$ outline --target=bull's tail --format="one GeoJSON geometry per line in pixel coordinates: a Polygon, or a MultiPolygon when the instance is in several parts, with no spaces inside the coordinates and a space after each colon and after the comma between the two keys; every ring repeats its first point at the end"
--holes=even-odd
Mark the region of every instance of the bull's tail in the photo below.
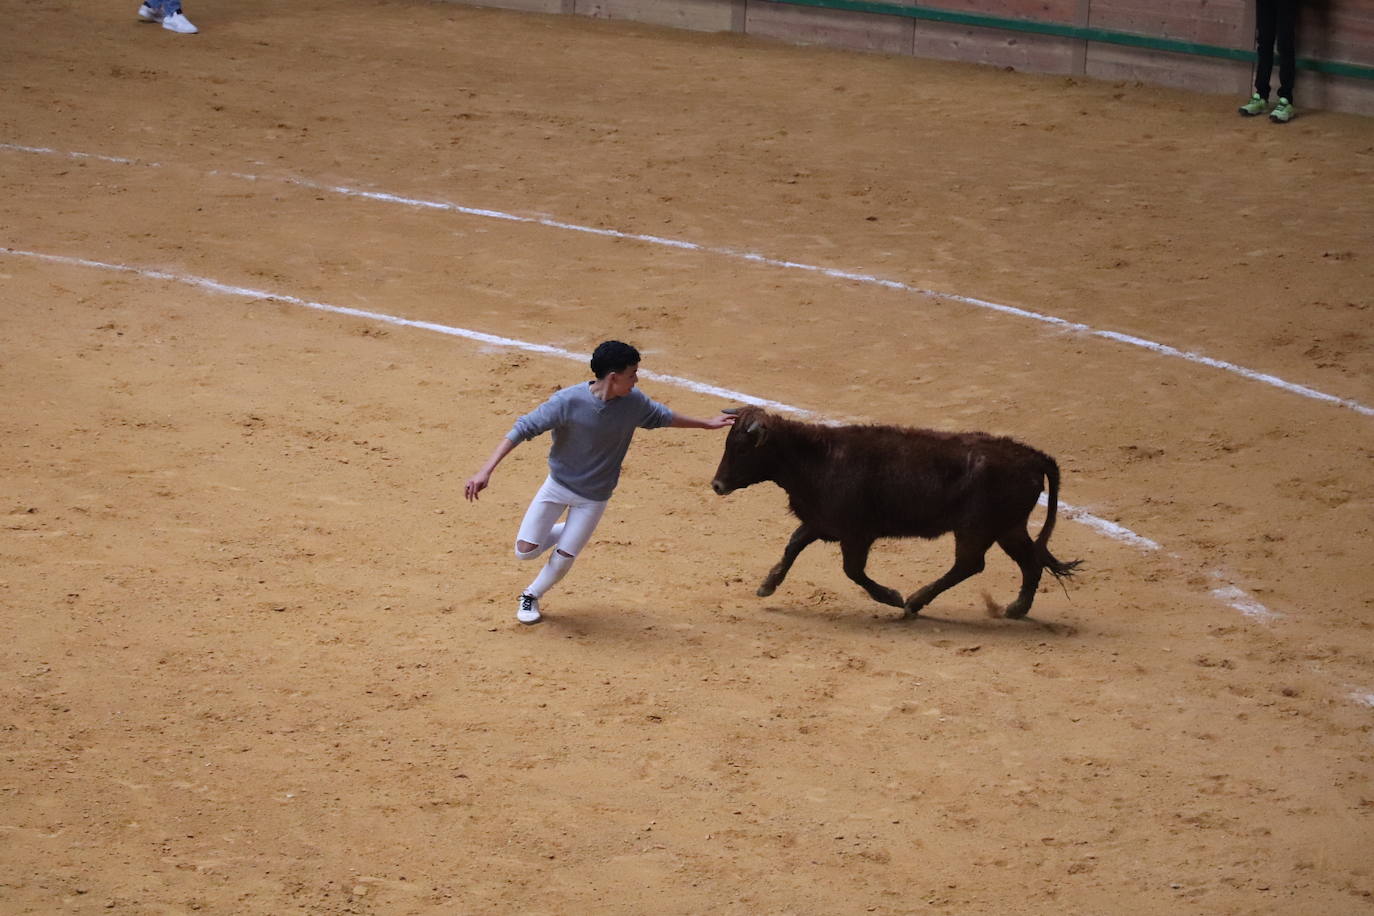
{"type": "Polygon", "coordinates": [[[1072,577],[1082,564],[1081,559],[1065,562],[1058,561],[1049,551],[1048,542],[1054,530],[1057,514],[1059,482],[1059,468],[1053,458],[1044,455],[1043,472],[1048,483],[1047,506],[1047,515],[1041,530],[1035,541],[1035,547],[1041,563],[1056,579],[1061,580],[1072,577]]]}

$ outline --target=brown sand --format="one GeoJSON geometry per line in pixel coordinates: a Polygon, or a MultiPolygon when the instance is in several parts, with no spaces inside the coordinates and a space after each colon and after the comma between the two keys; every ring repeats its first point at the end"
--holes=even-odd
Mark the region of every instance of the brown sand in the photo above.
{"type": "MultiPolygon", "coordinates": [[[[159,167],[0,150],[0,246],[155,269],[585,351],[608,335],[636,341],[649,369],[772,398],[832,417],[1013,434],[1058,456],[1066,500],[1160,543],[1144,551],[1062,520],[1053,547],[1088,568],[1067,594],[1048,583],[1028,622],[989,618],[982,594],[1009,601],[1017,574],[1005,556],[906,624],[843,578],[834,547],[813,546],[773,598],[752,595],[792,527],[776,487],[712,495],[720,434],[672,430],[640,434],[605,523],[534,629],[513,623],[513,598],[534,572],[510,556],[515,523],[543,473],[544,442],[518,449],[476,506],[460,492],[515,416],[584,374],[576,363],[129,274],[0,253],[2,713],[0,908],[4,913],[1201,913],[1374,913],[1374,737],[1371,566],[1374,418],[1175,358],[945,300],[697,251],[366,200],[266,179],[293,177],[765,253],[1031,309],[1227,360],[1360,402],[1374,404],[1374,127],[1368,119],[1311,112],[1285,128],[1235,117],[1233,99],[426,3],[319,0],[190,5],[198,37],[135,24],[133,2],[12,3],[0,41],[0,142],[160,162],[159,167]],[[1232,585],[1282,617],[1253,619],[1211,594],[1232,585]]],[[[874,554],[874,576],[909,593],[949,563],[947,541],[890,543],[874,554]]],[[[648,394],[698,416],[721,400],[649,380],[648,394]]]]}

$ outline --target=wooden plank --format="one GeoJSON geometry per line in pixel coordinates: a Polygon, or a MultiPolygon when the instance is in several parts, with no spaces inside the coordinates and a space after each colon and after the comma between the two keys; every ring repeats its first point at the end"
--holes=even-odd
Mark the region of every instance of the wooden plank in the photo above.
{"type": "Polygon", "coordinates": [[[573,0],[462,0],[466,5],[495,8],[523,12],[554,14],[566,14],[571,13],[573,0]]]}
{"type": "Polygon", "coordinates": [[[693,31],[732,31],[735,24],[735,2],[731,0],[573,0],[575,14],[593,18],[626,20],[693,31]]]}
{"type": "Polygon", "coordinates": [[[991,29],[979,28],[943,23],[921,21],[917,23],[912,52],[918,57],[970,62],[1034,72],[1069,74],[1075,72],[1075,52],[1085,55],[1080,49],[1084,43],[1076,40],[991,29]]]}
{"type": "Polygon", "coordinates": [[[816,44],[862,51],[908,55],[912,54],[912,37],[915,29],[913,20],[901,17],[841,11],[763,2],[750,2],[746,12],[746,31],[752,36],[770,38],[800,44],[816,44]]]}
{"type": "Polygon", "coordinates": [[[920,0],[915,6],[962,12],[979,13],[991,16],[1023,19],[1042,22],[1074,23],[1078,12],[1078,0],[920,0]]]}
{"type": "Polygon", "coordinates": [[[1251,4],[1248,0],[1212,0],[1208,2],[1147,2],[1143,0],[1093,0],[1090,25],[1098,28],[1171,38],[1225,47],[1248,49],[1253,42],[1253,21],[1247,26],[1246,13],[1251,4]]]}
{"type": "Polygon", "coordinates": [[[1250,68],[1248,64],[1214,58],[1202,58],[1093,42],[1088,48],[1086,75],[1100,79],[1137,81],[1149,84],[1212,93],[1228,91],[1242,78],[1248,83],[1250,68]]]}
{"type": "Polygon", "coordinates": [[[1374,116],[1374,82],[1370,81],[1328,77],[1324,75],[1300,73],[1294,89],[1300,118],[1315,109],[1321,109],[1374,116]]]}

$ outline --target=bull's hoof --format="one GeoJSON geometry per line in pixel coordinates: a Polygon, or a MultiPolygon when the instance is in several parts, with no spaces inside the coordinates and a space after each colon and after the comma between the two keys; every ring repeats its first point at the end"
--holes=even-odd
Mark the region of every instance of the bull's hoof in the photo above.
{"type": "Polygon", "coordinates": [[[775,593],[776,586],[765,582],[764,584],[760,585],[756,591],[756,595],[759,597],[768,597],[775,593]]]}
{"type": "Polygon", "coordinates": [[[1005,610],[1005,616],[1010,619],[1022,619],[1027,615],[1030,609],[1030,603],[1017,600],[1011,603],[1005,610]]]}
{"type": "Polygon", "coordinates": [[[878,601],[886,605],[900,608],[904,606],[904,601],[902,595],[893,588],[881,589],[878,593],[871,595],[878,601]]]}

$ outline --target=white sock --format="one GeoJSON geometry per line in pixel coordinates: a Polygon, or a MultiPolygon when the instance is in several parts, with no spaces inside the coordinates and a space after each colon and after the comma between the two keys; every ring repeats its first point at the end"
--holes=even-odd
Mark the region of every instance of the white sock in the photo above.
{"type": "Polygon", "coordinates": [[[565,576],[573,564],[575,557],[564,554],[555,550],[551,555],[540,573],[531,585],[524,592],[539,599],[555,584],[565,576]]]}

